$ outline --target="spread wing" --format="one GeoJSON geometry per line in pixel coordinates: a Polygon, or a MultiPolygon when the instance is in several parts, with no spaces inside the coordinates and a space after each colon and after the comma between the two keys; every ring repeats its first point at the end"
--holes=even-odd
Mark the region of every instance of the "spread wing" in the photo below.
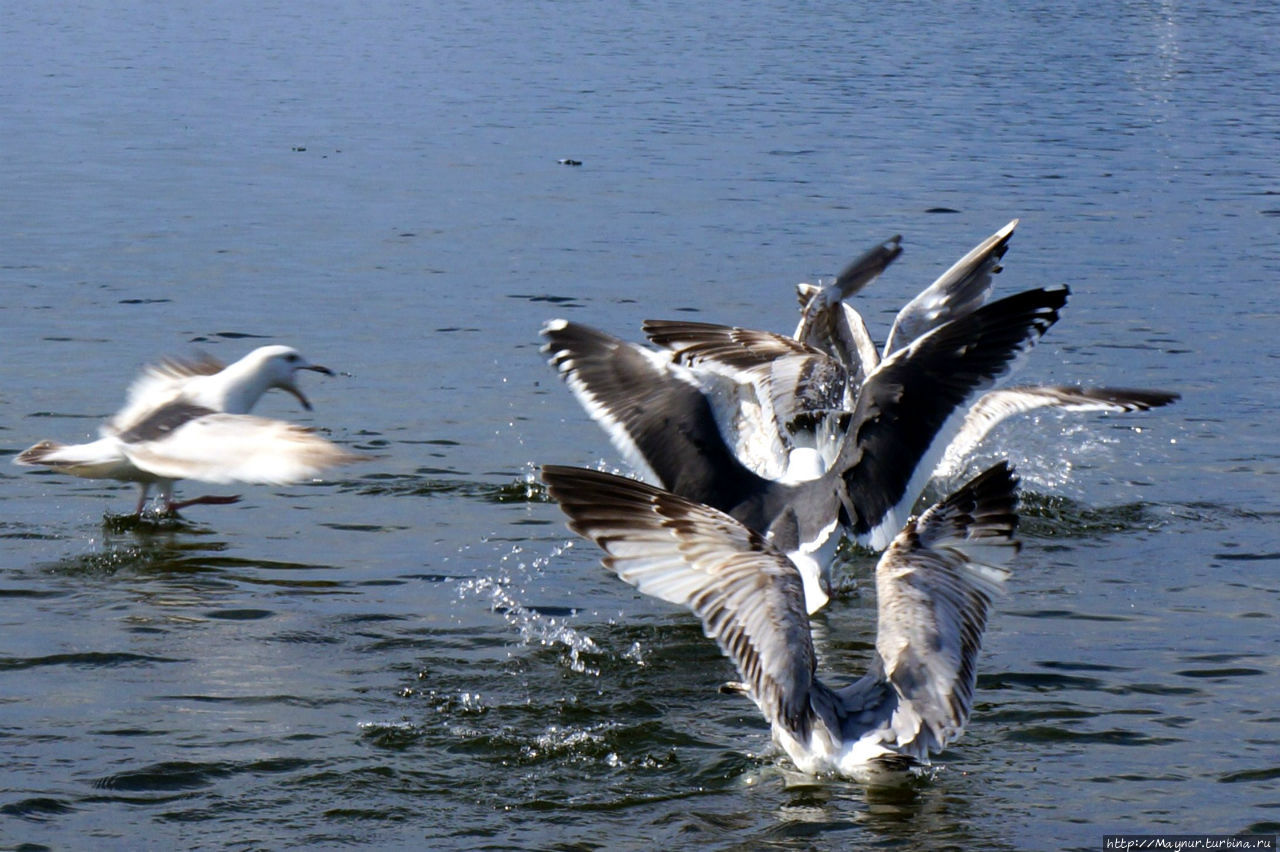
{"type": "Polygon", "coordinates": [[[725,420],[733,418],[736,437],[731,441],[738,453],[756,472],[769,478],[781,478],[786,470],[786,453],[796,445],[809,446],[814,440],[797,434],[812,431],[812,423],[828,412],[851,406],[848,370],[835,358],[786,336],[768,332],[699,322],[646,320],[644,330],[651,341],[672,351],[676,360],[697,372],[704,370],[731,382],[752,386],[754,403],[760,407],[759,415],[744,417],[734,413],[717,412],[717,419],[725,432],[725,420]],[[761,466],[751,464],[741,447],[774,447],[772,463],[761,466]],[[743,434],[756,429],[769,429],[769,436],[743,434]]]}
{"type": "Polygon", "coordinates": [[[764,481],[740,462],[724,440],[708,397],[686,369],[671,362],[670,357],[626,342],[586,326],[562,320],[550,321],[541,332],[547,341],[544,351],[588,414],[603,427],[613,443],[635,468],[667,488],[703,504],[735,506],[744,494],[758,490],[764,481]]]}
{"type": "Polygon", "coordinates": [[[600,472],[547,465],[542,472],[551,494],[569,517],[571,529],[595,541],[607,554],[603,564],[641,592],[686,607],[701,619],[705,632],[735,664],[750,696],[769,721],[802,736],[807,735],[815,660],[800,576],[790,561],[758,535],[721,512],[636,481],[600,472]]]}
{"type": "Polygon", "coordinates": [[[171,358],[145,367],[128,388],[124,405],[100,430],[103,436],[115,435],[130,429],[155,410],[179,397],[186,382],[194,377],[212,375],[221,371],[226,365],[211,356],[202,354],[190,359],[171,358]]]}
{"type": "Polygon", "coordinates": [[[1066,286],[1030,290],[1000,299],[932,330],[887,358],[862,386],[841,455],[833,465],[844,480],[846,492],[857,517],[852,519],[852,533],[878,550],[886,545],[899,528],[958,430],[970,405],[999,378],[1008,374],[1055,321],[1069,294],[1066,286]]]}
{"type": "Polygon", "coordinates": [[[999,263],[1007,250],[1009,241],[1018,223],[1016,218],[974,248],[900,310],[885,343],[884,358],[941,324],[971,312],[984,303],[991,293],[993,275],[1000,271],[999,263]]]}
{"type": "Polygon", "coordinates": [[[879,276],[901,253],[901,235],[897,235],[873,247],[845,267],[833,282],[818,288],[810,288],[804,285],[797,288],[801,311],[801,318],[794,337],[799,340],[808,340],[811,336],[822,337],[829,333],[825,330],[836,320],[835,312],[840,304],[862,290],[879,276]]]}
{"type": "Polygon", "coordinates": [[[1008,566],[1020,548],[1013,536],[1017,521],[1016,477],[1009,465],[1002,463],[985,472],[905,526],[881,558],[876,569],[878,620],[876,647],[885,675],[898,699],[890,722],[900,745],[912,742],[919,753],[937,750],[961,733],[972,708],[977,659],[991,603],[1009,575],[1008,566]]]}
{"type": "Polygon", "coordinates": [[[995,426],[1009,417],[1037,409],[1050,407],[1073,412],[1110,412],[1119,413],[1143,411],[1169,404],[1180,398],[1178,394],[1159,391],[1104,387],[1092,388],[1057,386],[1019,386],[988,392],[971,407],[958,433],[947,448],[943,459],[934,475],[940,477],[951,476],[960,470],[965,460],[995,426]]]}

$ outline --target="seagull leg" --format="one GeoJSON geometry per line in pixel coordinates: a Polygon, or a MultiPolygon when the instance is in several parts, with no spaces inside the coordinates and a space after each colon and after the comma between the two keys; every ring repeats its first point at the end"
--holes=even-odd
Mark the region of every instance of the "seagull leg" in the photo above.
{"type": "Polygon", "coordinates": [[[167,509],[170,514],[176,514],[178,510],[194,505],[222,505],[236,503],[243,498],[239,495],[224,496],[208,495],[181,501],[174,501],[170,500],[167,504],[167,509]]]}
{"type": "Polygon", "coordinates": [[[226,496],[216,496],[210,495],[179,501],[174,500],[173,493],[173,482],[162,482],[159,486],[165,509],[165,514],[169,516],[177,516],[179,510],[194,505],[218,505],[234,503],[242,499],[240,495],[226,496]]]}
{"type": "Polygon", "coordinates": [[[139,483],[140,493],[134,516],[140,518],[145,507],[147,498],[150,488],[150,483],[143,482],[139,483]]]}

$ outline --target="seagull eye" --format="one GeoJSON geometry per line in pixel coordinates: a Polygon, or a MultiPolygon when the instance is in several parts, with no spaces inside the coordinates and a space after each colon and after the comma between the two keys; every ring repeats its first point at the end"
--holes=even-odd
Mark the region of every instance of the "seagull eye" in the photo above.
{"type": "Polygon", "coordinates": [[[291,353],[286,356],[286,361],[290,363],[295,363],[300,360],[298,354],[291,353]]]}

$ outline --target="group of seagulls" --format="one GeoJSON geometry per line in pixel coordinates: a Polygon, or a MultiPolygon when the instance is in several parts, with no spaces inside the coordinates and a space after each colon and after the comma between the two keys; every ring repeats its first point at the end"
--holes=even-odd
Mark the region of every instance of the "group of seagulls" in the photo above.
{"type": "MultiPolygon", "coordinates": [[[[688,321],[645,321],[646,346],[577,323],[553,319],[542,330],[550,363],[643,481],[594,470],[547,465],[541,475],[575,531],[601,546],[606,567],[642,592],[689,608],[738,669],[744,690],[771,724],[773,739],[802,771],[868,777],[878,771],[913,771],[962,733],[972,708],[976,663],[992,599],[1001,590],[1020,545],[1016,538],[1018,478],[1008,463],[995,464],[916,516],[910,514],[931,480],[948,481],[995,424],[1011,415],[1045,406],[1071,411],[1137,412],[1173,402],[1177,394],[1106,387],[1036,386],[992,387],[1008,376],[1056,321],[1070,294],[1065,286],[1041,287],[992,300],[994,279],[1017,223],[1016,219],[971,250],[900,310],[880,348],[850,301],[902,253],[900,236],[874,246],[827,285],[799,284],[800,318],[793,335],[688,321]],[[838,688],[819,680],[809,616],[830,602],[832,558],[842,536],[882,553],[875,571],[878,617],[875,653],[866,675],[838,688]]],[[[283,389],[311,408],[297,381],[301,370],[333,375],[285,345],[260,347],[229,366],[207,357],[148,366],[130,387],[123,408],[100,427],[98,440],[77,445],[44,440],[16,456],[15,463],[82,477],[138,483],[138,517],[155,485],[164,515],[192,505],[236,502],[235,495],[174,500],[175,482],[285,484],[310,479],[333,467],[365,459],[296,424],[249,414],[270,389],[283,389]]]]}
{"type": "Polygon", "coordinates": [[[1066,286],[1049,286],[991,299],[996,274],[1017,223],[1016,219],[971,250],[900,310],[881,348],[849,300],[879,276],[901,252],[900,236],[875,246],[825,286],[799,284],[801,316],[794,335],[684,321],[646,321],[642,328],[651,346],[628,342],[578,323],[554,319],[543,328],[548,358],[586,411],[645,482],[589,469],[545,465],[542,476],[576,531],[605,550],[604,565],[641,592],[690,609],[738,669],[744,690],[771,724],[773,739],[801,771],[857,777],[916,770],[963,731],[971,711],[978,653],[993,597],[1002,589],[1017,551],[1017,475],[1005,461],[989,468],[917,516],[909,516],[931,479],[953,475],[998,421],[1041,406],[1073,411],[1137,412],[1171,403],[1177,394],[1107,387],[1027,386],[996,389],[1057,320],[1069,294],[1066,286]],[[875,655],[866,674],[837,689],[818,679],[809,616],[829,602],[831,562],[841,534],[882,554],[875,570],[878,617],[875,655]]]}

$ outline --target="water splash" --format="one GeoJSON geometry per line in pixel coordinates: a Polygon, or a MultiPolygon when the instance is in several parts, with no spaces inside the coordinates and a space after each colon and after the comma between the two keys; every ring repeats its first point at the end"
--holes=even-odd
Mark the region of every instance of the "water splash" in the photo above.
{"type": "MultiPolygon", "coordinates": [[[[524,589],[517,586],[508,573],[501,573],[497,576],[465,580],[458,585],[458,597],[463,600],[474,597],[488,597],[493,611],[501,614],[507,623],[518,630],[523,644],[547,647],[562,645],[567,649],[567,659],[570,669],[575,672],[595,676],[600,674],[599,668],[588,666],[583,655],[603,653],[598,645],[589,637],[570,626],[564,617],[547,616],[523,604],[520,599],[527,596],[524,589]]],[[[552,550],[550,555],[536,557],[527,563],[519,559],[526,550],[517,544],[500,562],[515,562],[514,570],[523,575],[540,571],[553,560],[574,545],[571,541],[552,550]]]]}
{"type": "MultiPolygon", "coordinates": [[[[1089,469],[1109,469],[1115,467],[1122,440],[1115,432],[1105,432],[1098,422],[1071,420],[1072,415],[1060,412],[1047,412],[1002,423],[963,461],[952,460],[951,472],[930,485],[930,492],[938,495],[952,492],[983,470],[1000,461],[1007,461],[1015,467],[1025,489],[1050,493],[1063,492],[1076,499],[1084,498],[1085,486],[1076,481],[1080,472],[1089,469]]],[[[1133,431],[1140,433],[1141,427],[1133,427],[1133,431]]]]}

